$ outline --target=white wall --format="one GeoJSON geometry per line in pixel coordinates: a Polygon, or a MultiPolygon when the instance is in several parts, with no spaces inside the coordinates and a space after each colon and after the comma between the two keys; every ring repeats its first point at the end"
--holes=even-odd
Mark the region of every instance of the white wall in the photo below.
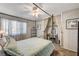
{"type": "Polygon", "coordinates": [[[44,20],[38,21],[37,20],[36,25],[40,25],[40,29],[37,29],[37,37],[44,38],[44,31],[47,24],[47,21],[49,20],[45,19],[44,20]]]}
{"type": "Polygon", "coordinates": [[[77,38],[78,40],[77,36],[78,32],[77,34],[77,29],[75,30],[71,29],[73,30],[70,30],[66,29],[66,20],[68,19],[79,18],[79,9],[73,9],[75,10],[71,10],[67,12],[63,12],[62,15],[62,22],[63,34],[63,46],[66,50],[67,49],[77,52],[77,38]]]}
{"type": "Polygon", "coordinates": [[[44,21],[39,21],[35,24],[40,26],[39,27],[38,29],[37,27],[37,37],[42,37],[43,39],[44,33],[44,21]]]}

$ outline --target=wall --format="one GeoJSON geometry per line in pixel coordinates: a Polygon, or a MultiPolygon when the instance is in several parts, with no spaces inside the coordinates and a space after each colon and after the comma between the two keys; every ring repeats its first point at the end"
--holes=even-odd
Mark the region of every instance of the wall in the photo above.
{"type": "Polygon", "coordinates": [[[71,29],[73,30],[70,30],[66,29],[66,20],[68,19],[79,18],[79,9],[76,9],[72,10],[65,12],[62,13],[62,22],[63,34],[63,47],[70,50],[77,52],[77,38],[78,40],[77,36],[78,32],[77,34],[77,29],[75,30],[71,29]]]}
{"type": "Polygon", "coordinates": [[[44,37],[44,31],[46,27],[47,21],[47,19],[44,19],[40,21],[35,22],[37,23],[35,24],[40,26],[40,28],[37,28],[37,37],[45,38],[44,37]]]}
{"type": "Polygon", "coordinates": [[[43,38],[44,34],[44,21],[38,21],[36,22],[37,30],[37,37],[39,37],[43,38]]]}

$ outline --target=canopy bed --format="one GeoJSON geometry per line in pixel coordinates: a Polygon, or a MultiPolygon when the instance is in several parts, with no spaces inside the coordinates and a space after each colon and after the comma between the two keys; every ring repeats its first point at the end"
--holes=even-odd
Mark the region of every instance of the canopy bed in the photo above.
{"type": "Polygon", "coordinates": [[[52,53],[55,47],[54,46],[52,42],[48,40],[43,39],[35,37],[23,40],[18,41],[14,41],[16,40],[8,36],[6,36],[6,42],[2,49],[6,55],[11,56],[50,56],[52,53]]]}

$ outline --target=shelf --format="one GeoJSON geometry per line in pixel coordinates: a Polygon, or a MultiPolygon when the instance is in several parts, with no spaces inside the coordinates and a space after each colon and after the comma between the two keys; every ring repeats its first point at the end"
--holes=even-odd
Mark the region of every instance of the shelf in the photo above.
{"type": "Polygon", "coordinates": [[[36,30],[37,32],[36,27],[33,27],[31,30],[31,37],[36,37],[37,33],[36,34],[36,30]]]}

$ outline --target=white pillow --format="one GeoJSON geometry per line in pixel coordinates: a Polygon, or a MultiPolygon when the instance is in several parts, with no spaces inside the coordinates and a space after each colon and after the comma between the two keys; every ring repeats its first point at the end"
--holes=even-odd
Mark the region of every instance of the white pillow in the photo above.
{"type": "Polygon", "coordinates": [[[0,44],[2,48],[6,43],[6,38],[0,38],[0,44]]]}
{"type": "Polygon", "coordinates": [[[21,54],[19,48],[18,50],[17,45],[15,39],[14,39],[11,37],[7,36],[6,38],[7,42],[4,47],[4,51],[8,54],[13,56],[22,55],[24,54],[21,54]]]}

